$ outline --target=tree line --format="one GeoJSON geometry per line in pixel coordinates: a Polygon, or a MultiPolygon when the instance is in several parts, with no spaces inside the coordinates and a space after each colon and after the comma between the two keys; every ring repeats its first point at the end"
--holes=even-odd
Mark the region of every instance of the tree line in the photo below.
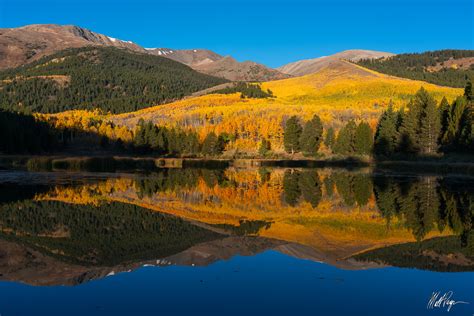
{"type": "Polygon", "coordinates": [[[224,150],[226,144],[232,139],[226,132],[219,135],[213,132],[209,133],[201,143],[198,134],[194,131],[188,131],[175,128],[168,128],[164,126],[158,126],[149,121],[140,120],[134,135],[133,142],[133,146],[134,150],[142,154],[147,153],[151,153],[160,155],[179,156],[195,156],[199,155],[210,156],[219,156],[224,150]]]}
{"type": "Polygon", "coordinates": [[[421,88],[405,108],[395,111],[391,105],[381,116],[375,132],[374,153],[376,157],[385,159],[400,156],[431,156],[440,153],[463,152],[474,153],[474,113],[472,91],[472,85],[468,82],[464,95],[459,97],[450,105],[444,97],[438,105],[434,99],[425,89],[421,88]]]}
{"type": "MultiPolygon", "coordinates": [[[[334,128],[329,127],[325,132],[320,118],[316,115],[310,120],[302,124],[297,116],[292,116],[286,121],[284,131],[284,147],[286,152],[292,154],[300,152],[306,156],[317,157],[320,146],[323,142],[333,154],[349,156],[354,155],[373,155],[377,158],[384,159],[403,157],[433,156],[440,153],[463,152],[474,153],[474,108],[471,81],[465,87],[464,95],[459,97],[450,104],[444,97],[438,105],[434,98],[422,87],[406,106],[396,112],[390,103],[380,117],[374,133],[369,124],[363,121],[357,123],[352,119],[342,127],[336,135],[334,128]]],[[[264,156],[271,148],[269,140],[263,139],[260,144],[259,153],[264,156]]]]}
{"type": "MultiPolygon", "coordinates": [[[[474,64],[470,63],[469,67],[458,67],[455,69],[444,64],[451,59],[456,59],[474,57],[474,50],[440,50],[435,51],[420,53],[399,54],[391,57],[376,59],[364,59],[359,61],[358,64],[364,67],[383,73],[409,79],[420,80],[440,85],[463,88],[467,81],[474,78],[474,64]],[[428,69],[435,66],[438,70],[428,69]]],[[[464,63],[461,61],[456,64],[464,63]]]]}
{"type": "Polygon", "coordinates": [[[33,116],[29,115],[14,113],[6,111],[0,109],[0,153],[12,154],[13,153],[26,153],[30,154],[51,151],[56,145],[56,134],[49,124],[36,120],[33,116]]]}
{"type": "Polygon", "coordinates": [[[265,90],[267,91],[262,90],[261,85],[257,83],[238,82],[229,87],[228,87],[210,92],[210,93],[225,94],[231,94],[239,92],[241,93],[241,98],[268,98],[273,97],[273,92],[269,89],[265,90]]]}
{"type": "Polygon", "coordinates": [[[139,109],[176,100],[197,91],[227,82],[225,79],[217,78],[197,72],[185,65],[167,58],[137,53],[111,47],[85,47],[65,50],[20,67],[0,72],[0,108],[18,111],[49,113],[54,113],[76,109],[86,109],[90,110],[99,109],[105,112],[119,113],[135,111],[139,109]]]}
{"type": "MultiPolygon", "coordinates": [[[[373,133],[368,123],[363,121],[357,124],[353,119],[344,125],[337,134],[332,126],[327,129],[325,137],[323,137],[323,126],[320,117],[314,114],[314,117],[302,126],[297,116],[293,116],[288,119],[285,125],[284,134],[284,147],[286,152],[292,154],[300,152],[305,156],[317,157],[320,146],[323,142],[334,154],[345,155],[367,155],[371,154],[373,145],[373,133]]],[[[265,144],[266,148],[270,148],[270,144],[263,143],[268,141],[263,139],[260,149],[265,144]]]]}

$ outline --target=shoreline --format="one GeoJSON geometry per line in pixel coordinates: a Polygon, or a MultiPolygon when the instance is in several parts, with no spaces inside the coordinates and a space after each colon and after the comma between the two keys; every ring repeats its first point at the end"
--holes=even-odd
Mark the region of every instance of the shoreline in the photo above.
{"type": "Polygon", "coordinates": [[[235,159],[227,158],[182,158],[126,156],[116,155],[62,155],[0,155],[0,170],[23,169],[29,171],[37,171],[41,170],[50,171],[72,170],[97,171],[141,170],[148,171],[165,168],[200,168],[219,169],[231,167],[238,168],[329,168],[343,168],[348,169],[373,168],[375,172],[389,172],[394,171],[406,173],[457,173],[465,175],[474,175],[474,160],[453,161],[451,157],[442,158],[435,160],[431,159],[417,160],[391,160],[379,161],[354,157],[321,159],[282,159],[242,158],[235,159]]]}

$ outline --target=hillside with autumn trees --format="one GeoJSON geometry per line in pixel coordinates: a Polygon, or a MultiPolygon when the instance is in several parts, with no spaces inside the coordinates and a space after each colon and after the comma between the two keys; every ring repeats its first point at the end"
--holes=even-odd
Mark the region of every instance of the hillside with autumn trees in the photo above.
{"type": "MultiPolygon", "coordinates": [[[[440,153],[471,151],[473,140],[472,88],[468,85],[464,90],[434,85],[424,82],[387,76],[345,61],[341,62],[313,74],[283,80],[261,83],[237,83],[197,96],[132,112],[117,114],[106,113],[102,111],[75,110],[52,114],[34,114],[34,121],[47,123],[55,141],[55,150],[73,150],[81,147],[85,151],[97,150],[135,155],[147,155],[171,157],[225,157],[229,158],[248,157],[299,159],[306,157],[321,158],[325,157],[374,156],[380,159],[389,159],[400,156],[436,155],[440,153]]],[[[49,148],[39,150],[46,152],[49,148]]]]}

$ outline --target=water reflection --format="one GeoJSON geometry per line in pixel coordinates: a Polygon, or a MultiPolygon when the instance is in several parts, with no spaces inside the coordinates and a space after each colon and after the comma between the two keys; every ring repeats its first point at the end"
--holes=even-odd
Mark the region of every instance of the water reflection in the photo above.
{"type": "Polygon", "coordinates": [[[445,271],[474,271],[474,244],[472,230],[474,211],[474,184],[473,180],[427,176],[411,177],[375,175],[368,170],[349,171],[341,169],[276,169],[262,168],[245,170],[231,169],[166,169],[147,175],[124,175],[100,178],[82,183],[52,185],[51,181],[44,185],[29,186],[24,183],[3,184],[0,196],[0,225],[1,231],[0,278],[36,284],[75,284],[121,271],[127,271],[146,264],[161,265],[175,264],[204,265],[239,254],[252,255],[270,248],[298,258],[322,261],[345,269],[358,269],[389,265],[445,271]]]}

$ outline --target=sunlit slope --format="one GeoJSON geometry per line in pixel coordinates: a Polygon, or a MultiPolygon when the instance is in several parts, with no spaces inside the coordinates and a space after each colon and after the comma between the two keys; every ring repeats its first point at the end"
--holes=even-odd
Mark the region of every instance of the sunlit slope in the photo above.
{"type": "Polygon", "coordinates": [[[307,120],[315,114],[319,114],[326,126],[340,127],[341,123],[353,118],[367,120],[374,125],[379,114],[391,100],[396,107],[405,105],[414,93],[423,85],[438,101],[444,96],[451,100],[462,93],[462,89],[442,87],[419,81],[398,78],[380,74],[345,61],[341,61],[316,73],[300,77],[263,83],[261,88],[272,90],[276,97],[271,99],[241,99],[239,94],[225,95],[208,95],[187,99],[172,103],[144,109],[140,111],[113,116],[111,118],[115,123],[133,128],[140,119],[151,120],[159,124],[195,129],[203,136],[210,131],[231,133],[236,135],[237,139],[231,146],[238,148],[256,149],[256,141],[262,137],[270,139],[274,148],[281,148],[284,119],[292,115],[297,115],[307,120]]]}

